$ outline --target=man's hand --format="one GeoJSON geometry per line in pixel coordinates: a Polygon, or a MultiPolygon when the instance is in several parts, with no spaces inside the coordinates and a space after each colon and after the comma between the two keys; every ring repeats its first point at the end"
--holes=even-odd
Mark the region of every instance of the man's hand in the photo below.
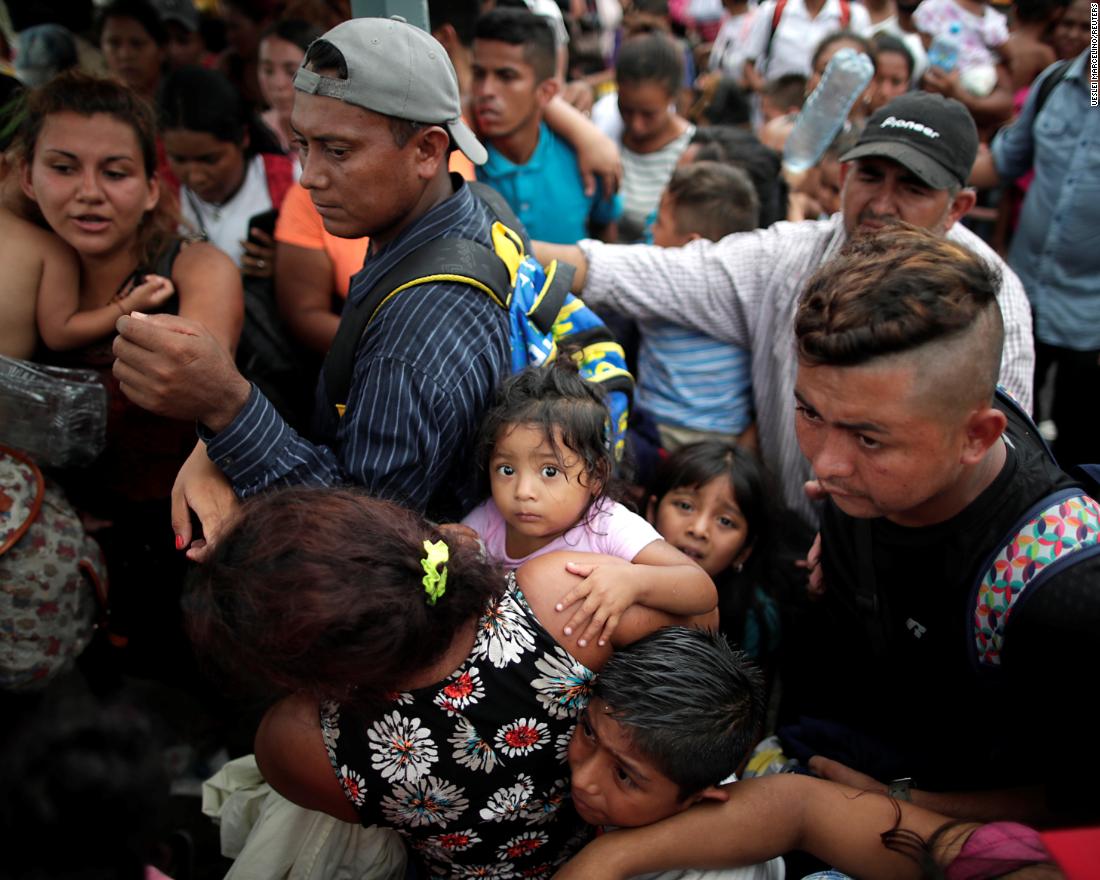
{"type": "Polygon", "coordinates": [[[199,442],[180,470],[173,487],[171,499],[171,515],[177,550],[187,550],[186,556],[194,562],[203,562],[208,559],[217,542],[221,538],[239,506],[239,502],[227,479],[207,455],[205,444],[199,442]],[[203,538],[195,539],[192,533],[191,510],[202,524],[203,538]]]}
{"type": "Polygon", "coordinates": [[[577,144],[576,149],[578,165],[582,175],[585,196],[595,195],[598,178],[602,197],[609,198],[618,191],[622,181],[623,171],[618,146],[609,138],[594,128],[592,136],[577,144]]]}
{"type": "Polygon", "coordinates": [[[112,370],[127,397],[140,406],[159,415],[180,419],[197,419],[214,432],[223,431],[247,402],[251,387],[236,369],[232,356],[202,324],[173,315],[148,315],[136,312],[117,321],[118,334],[113,345],[116,360],[112,370]]]}
{"type": "Polygon", "coordinates": [[[595,93],[591,84],[582,79],[567,82],[561,92],[562,99],[584,114],[589,114],[595,101],[595,93]]]}
{"type": "MultiPolygon", "coordinates": [[[[818,531],[805,559],[796,561],[794,565],[807,571],[807,592],[811,598],[817,598],[824,595],[826,587],[821,566],[821,535],[818,531]]],[[[805,483],[804,490],[809,500],[813,502],[824,500],[828,495],[818,480],[810,480],[805,483]]]]}
{"type": "Polygon", "coordinates": [[[808,768],[816,775],[822,778],[847,785],[853,788],[875,793],[888,794],[889,790],[887,785],[867,775],[853,769],[839,762],[816,754],[808,760],[808,768]]]}

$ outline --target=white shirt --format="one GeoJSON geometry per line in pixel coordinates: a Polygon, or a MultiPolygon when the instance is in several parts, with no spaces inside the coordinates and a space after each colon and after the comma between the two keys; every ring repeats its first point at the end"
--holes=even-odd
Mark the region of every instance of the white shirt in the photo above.
{"type": "MultiPolygon", "coordinates": [[[[800,295],[808,278],[847,241],[840,213],[829,219],[797,223],[779,222],[764,230],[732,234],[717,242],[697,241],[680,248],[610,245],[588,239],[579,243],[589,263],[582,297],[593,309],[605,305],[639,320],[662,320],[682,325],[751,351],[754,400],[763,459],[779,484],[784,503],[814,525],[817,519],[802,487],[813,474],[796,441],[794,395],[796,369],[794,319],[800,295]]],[[[1026,410],[1031,411],[1034,352],[1030,306],[1019,278],[978,236],[956,222],[947,237],[971,249],[1002,274],[997,298],[1004,318],[1005,333],[1000,382],[1026,410]]]]}
{"type": "Polygon", "coordinates": [[[712,46],[708,62],[708,68],[733,78],[738,82],[742,82],[745,61],[749,58],[747,50],[755,19],[758,9],[751,5],[745,13],[729,16],[724,20],[712,46]]]}
{"type": "MultiPolygon", "coordinates": [[[[766,66],[764,56],[775,10],[776,0],[767,0],[757,10],[745,54],[748,59],[756,59],[757,70],[769,80],[792,72],[810,76],[812,54],[823,38],[842,28],[840,0],[827,0],[816,17],[811,17],[803,0],[788,0],[782,14],[772,42],[770,58],[766,66]]],[[[848,29],[865,36],[870,31],[870,17],[865,7],[860,2],[851,2],[848,29]]]]}
{"type": "MultiPolygon", "coordinates": [[[[216,205],[204,201],[185,186],[181,186],[181,211],[184,221],[196,230],[205,235],[206,239],[228,255],[240,269],[243,252],[241,241],[248,237],[250,218],[269,210],[273,207],[270,195],[262,156],[257,154],[247,163],[244,179],[238,191],[224,205],[216,205]]],[[[191,231],[185,225],[183,232],[191,231]]]]}

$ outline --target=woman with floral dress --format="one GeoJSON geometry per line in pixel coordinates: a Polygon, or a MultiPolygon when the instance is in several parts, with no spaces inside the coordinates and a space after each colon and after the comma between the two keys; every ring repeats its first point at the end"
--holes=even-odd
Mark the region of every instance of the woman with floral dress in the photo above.
{"type": "Polygon", "coordinates": [[[186,601],[192,634],[199,646],[237,672],[291,694],[267,712],[256,737],[256,757],[267,781],[292,802],[352,822],[390,826],[404,837],[425,876],[547,877],[593,833],[573,813],[565,753],[578,713],[587,703],[590,680],[614,649],[664,625],[688,622],[714,624],[713,614],[690,621],[638,605],[628,610],[607,645],[568,643],[562,629],[581,603],[573,601],[581,578],[566,572],[566,562],[585,563],[613,578],[621,560],[578,553],[555,553],[530,561],[507,578],[481,555],[477,542],[445,533],[403,508],[350,491],[294,489],[254,499],[201,572],[186,601]]]}

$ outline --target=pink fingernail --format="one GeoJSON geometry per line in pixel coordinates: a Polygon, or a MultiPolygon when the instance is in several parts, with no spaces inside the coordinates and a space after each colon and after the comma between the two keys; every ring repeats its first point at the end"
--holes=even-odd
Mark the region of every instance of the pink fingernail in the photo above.
{"type": "Polygon", "coordinates": [[[572,628],[568,627],[567,626],[564,630],[565,635],[571,635],[572,633],[572,628]]]}

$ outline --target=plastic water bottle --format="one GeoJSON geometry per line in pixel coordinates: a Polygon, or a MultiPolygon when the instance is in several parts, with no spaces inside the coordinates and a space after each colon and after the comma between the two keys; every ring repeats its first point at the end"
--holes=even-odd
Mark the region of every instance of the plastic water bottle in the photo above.
{"type": "Polygon", "coordinates": [[[807,171],[818,163],[842,126],[856,100],[873,79],[874,66],[869,56],[846,46],[835,53],[827,66],[818,86],[806,100],[787,139],[784,150],[783,164],[788,171],[795,174],[807,171]]]}
{"type": "Polygon", "coordinates": [[[928,53],[928,64],[948,73],[954,70],[958,62],[960,46],[961,23],[952,21],[947,32],[938,34],[931,42],[928,53]]]}

